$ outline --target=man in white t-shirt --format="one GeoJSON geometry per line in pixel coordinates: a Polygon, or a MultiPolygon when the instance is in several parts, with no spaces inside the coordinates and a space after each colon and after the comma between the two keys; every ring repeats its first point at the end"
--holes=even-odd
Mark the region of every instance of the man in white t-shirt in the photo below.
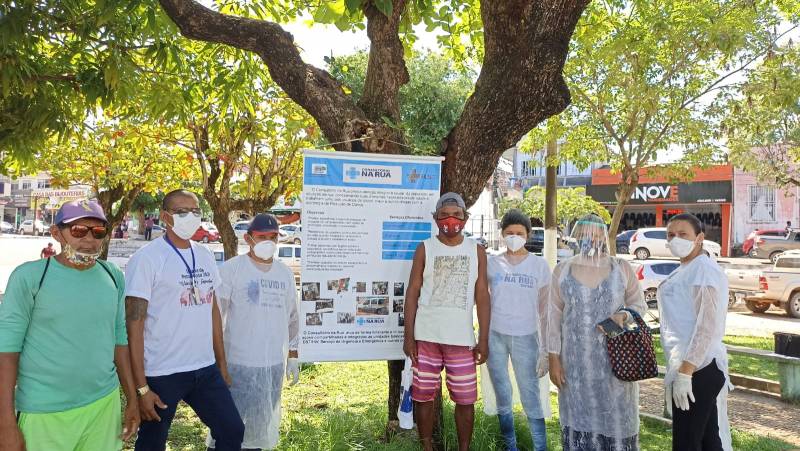
{"type": "Polygon", "coordinates": [[[201,211],[195,194],[185,190],[177,190],[166,194],[162,204],[161,219],[166,226],[165,235],[141,248],[131,258],[126,269],[126,320],[133,373],[136,384],[142,421],[135,447],[136,451],[161,451],[165,449],[169,429],[179,401],[184,400],[208,427],[219,451],[240,451],[244,432],[244,426],[229,391],[230,378],[227,371],[223,342],[221,317],[215,294],[222,286],[213,254],[205,247],[192,243],[191,237],[200,226],[201,211]]]}
{"type": "Polygon", "coordinates": [[[279,221],[272,214],[259,214],[252,220],[243,239],[250,247],[250,251],[227,261],[220,270],[222,287],[218,294],[223,319],[226,355],[232,381],[231,390],[232,396],[246,426],[242,451],[252,451],[275,448],[278,444],[281,415],[281,393],[284,375],[295,384],[300,376],[297,355],[299,324],[297,305],[297,292],[293,273],[287,265],[274,258],[279,234],[279,221]]]}

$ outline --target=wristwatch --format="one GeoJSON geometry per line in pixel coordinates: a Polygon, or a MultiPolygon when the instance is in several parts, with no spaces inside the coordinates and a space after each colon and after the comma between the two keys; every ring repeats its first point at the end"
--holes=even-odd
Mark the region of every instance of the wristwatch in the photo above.
{"type": "Polygon", "coordinates": [[[144,386],[136,389],[136,391],[138,396],[141,397],[148,393],[150,390],[149,386],[147,385],[144,386]]]}

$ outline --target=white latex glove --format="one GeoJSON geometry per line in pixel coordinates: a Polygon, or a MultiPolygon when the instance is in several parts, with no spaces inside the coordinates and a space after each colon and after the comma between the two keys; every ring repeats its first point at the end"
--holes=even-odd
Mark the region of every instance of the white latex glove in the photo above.
{"type": "Polygon", "coordinates": [[[297,358],[291,357],[287,359],[286,371],[285,372],[287,381],[291,381],[288,386],[293,386],[299,381],[300,365],[297,358]]]}
{"type": "Polygon", "coordinates": [[[688,411],[690,408],[690,402],[696,402],[692,390],[692,376],[678,372],[672,385],[672,396],[676,406],[678,406],[681,410],[688,411]]]}
{"type": "Polygon", "coordinates": [[[540,352],[537,362],[537,377],[541,378],[547,375],[549,371],[549,361],[547,357],[547,353],[543,352],[540,352]]]}
{"type": "Polygon", "coordinates": [[[673,405],[672,390],[672,384],[670,384],[665,387],[665,403],[666,411],[670,419],[673,417],[673,410],[672,403],[673,405]]]}

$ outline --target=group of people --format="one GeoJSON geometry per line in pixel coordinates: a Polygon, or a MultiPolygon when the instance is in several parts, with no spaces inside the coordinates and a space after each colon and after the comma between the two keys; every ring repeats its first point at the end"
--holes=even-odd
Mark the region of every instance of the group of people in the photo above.
{"type": "Polygon", "coordinates": [[[196,195],[183,189],[166,194],[159,217],[166,226],[164,237],[150,242],[132,255],[124,274],[112,263],[98,259],[110,226],[99,203],[84,200],[65,203],[59,210],[50,234],[60,244],[61,253],[18,266],[10,277],[0,311],[0,449],[18,451],[98,451],[121,450],[122,442],[136,435],[136,451],[164,451],[170,427],[180,401],[186,402],[209,428],[208,448],[222,451],[271,449],[277,445],[280,419],[280,400],[284,377],[294,385],[300,376],[297,355],[299,324],[293,271],[274,258],[280,226],[275,216],[264,214],[255,216],[245,236],[250,252],[227,261],[219,270],[211,251],[189,240],[199,226],[201,213],[196,195]],[[120,388],[127,402],[122,408],[120,388]]]}
{"type": "MultiPolygon", "coordinates": [[[[91,200],[63,204],[50,231],[62,252],[18,267],[12,274],[0,310],[0,450],[79,451],[115,450],[137,433],[135,450],[163,450],[178,403],[184,400],[210,429],[206,444],[211,451],[270,449],[277,446],[283,377],[295,384],[299,379],[297,291],[291,270],[274,258],[280,223],[272,214],[256,215],[244,236],[250,252],[229,260],[218,270],[212,252],[189,240],[200,224],[199,199],[190,191],[176,190],[165,195],[160,216],[167,233],[136,251],[123,274],[113,263],[98,259],[109,225],[101,206],[91,200]],[[122,408],[120,389],[128,402],[122,408]]],[[[461,196],[447,192],[438,201],[433,216],[439,232],[416,247],[406,295],[404,352],[413,362],[412,394],[421,444],[426,451],[433,448],[434,398],[440,389],[442,369],[454,404],[459,450],[469,449],[478,394],[476,365],[486,363],[497,401],[498,419],[506,450],[518,449],[512,409],[512,367],[536,451],[546,450],[547,440],[539,378],[547,375],[558,388],[562,448],[568,451],[627,451],[639,449],[638,385],[613,376],[600,323],[611,321],[623,329],[632,327],[646,308],[638,281],[628,262],[609,255],[607,227],[597,215],[580,218],[571,234],[578,253],[553,268],[523,247],[531,231],[530,219],[516,209],[505,214],[500,225],[507,251],[494,257],[462,233],[469,213],[461,196]],[[477,341],[472,321],[475,309],[478,323],[477,341]]],[[[723,272],[703,251],[703,225],[695,216],[684,214],[672,217],[667,225],[669,248],[682,264],[658,289],[662,340],[667,366],[665,383],[667,407],[673,411],[673,450],[731,450],[726,410],[727,360],[723,344],[728,285],[723,272]]]]}
{"type": "MultiPolygon", "coordinates": [[[[506,213],[500,224],[507,251],[489,258],[482,247],[462,234],[468,215],[464,202],[458,194],[448,193],[439,198],[434,215],[439,233],[419,245],[415,251],[406,299],[404,352],[413,362],[412,396],[417,408],[417,424],[423,449],[432,450],[433,398],[440,387],[442,369],[446,370],[447,389],[454,403],[459,450],[469,450],[477,395],[476,366],[486,362],[496,396],[498,419],[506,450],[518,449],[512,410],[512,384],[508,368],[512,366],[536,451],[547,449],[543,404],[550,400],[539,395],[539,377],[546,375],[558,388],[561,445],[565,451],[631,451],[639,449],[639,383],[619,380],[612,371],[602,323],[612,320],[622,331],[637,327],[636,318],[647,310],[640,284],[629,262],[609,255],[607,226],[594,214],[579,219],[570,234],[578,253],[551,269],[544,259],[526,251],[524,245],[531,230],[530,219],[516,209],[506,213]],[[478,340],[474,336],[473,307],[477,308],[478,340]]],[[[667,366],[665,379],[666,404],[673,418],[673,451],[731,450],[731,443],[726,404],[728,383],[726,350],[722,343],[727,309],[727,280],[720,267],[703,251],[703,223],[690,213],[670,217],[667,228],[669,250],[682,264],[658,287],[661,335],[667,366]]]]}

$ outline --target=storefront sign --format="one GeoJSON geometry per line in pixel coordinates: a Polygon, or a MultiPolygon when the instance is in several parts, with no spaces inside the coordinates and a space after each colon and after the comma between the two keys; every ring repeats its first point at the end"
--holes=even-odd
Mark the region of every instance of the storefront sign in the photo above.
{"type": "Polygon", "coordinates": [[[419,242],[430,237],[435,229],[431,214],[439,196],[442,159],[414,157],[307,151],[304,156],[304,171],[302,213],[303,223],[303,253],[301,265],[300,335],[299,358],[305,362],[402,359],[405,293],[414,252],[419,242]]]}
{"type": "Polygon", "coordinates": [[[636,188],[630,198],[634,200],[639,200],[647,203],[652,202],[658,203],[669,202],[678,202],[678,197],[679,189],[677,185],[641,185],[636,188]]]}
{"type": "Polygon", "coordinates": [[[33,208],[37,206],[45,205],[49,209],[56,209],[66,202],[86,198],[87,194],[87,191],[83,189],[37,189],[32,191],[30,198],[30,207],[33,208]]]}
{"type": "MultiPolygon", "coordinates": [[[[732,186],[730,181],[718,181],[713,182],[701,182],[673,184],[650,184],[638,186],[631,195],[630,205],[674,203],[686,204],[703,203],[728,203],[732,201],[732,186]]],[[[609,205],[616,204],[618,187],[614,185],[594,185],[587,187],[587,194],[600,203],[609,205]]]]}

